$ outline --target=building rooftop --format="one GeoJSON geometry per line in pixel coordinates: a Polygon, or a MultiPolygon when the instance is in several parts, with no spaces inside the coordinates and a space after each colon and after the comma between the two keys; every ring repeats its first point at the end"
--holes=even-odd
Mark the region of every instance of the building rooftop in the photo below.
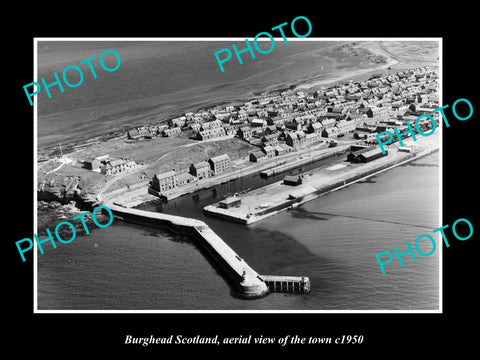
{"type": "Polygon", "coordinates": [[[257,157],[265,157],[266,155],[265,153],[259,150],[254,150],[256,151],[252,151],[251,154],[255,155],[257,157]]]}
{"type": "Polygon", "coordinates": [[[306,138],[308,139],[313,138],[320,137],[320,134],[314,133],[309,133],[311,134],[306,134],[306,138]]]}
{"type": "Polygon", "coordinates": [[[113,167],[114,166],[122,165],[121,164],[125,163],[125,160],[121,159],[114,159],[116,160],[112,160],[108,163],[113,167]]]}
{"type": "Polygon", "coordinates": [[[227,205],[234,203],[239,202],[242,200],[238,197],[231,196],[233,197],[229,197],[222,200],[219,202],[227,205]]]}
{"type": "Polygon", "coordinates": [[[361,155],[367,158],[378,154],[382,154],[382,150],[378,147],[378,148],[371,149],[367,151],[361,153],[361,155]]]}
{"type": "Polygon", "coordinates": [[[196,169],[198,169],[206,167],[210,167],[209,163],[206,161],[202,161],[192,164],[196,169]]]}
{"type": "Polygon", "coordinates": [[[175,176],[176,174],[177,173],[173,170],[171,171],[169,171],[165,173],[159,174],[154,175],[159,179],[167,178],[168,177],[175,176]]]}
{"type": "Polygon", "coordinates": [[[220,155],[215,157],[210,158],[211,161],[215,163],[216,162],[218,162],[226,160],[230,160],[230,158],[228,154],[222,154],[224,155],[220,155]]]}
{"type": "Polygon", "coordinates": [[[187,172],[180,174],[176,176],[176,178],[177,182],[181,182],[187,180],[195,180],[196,178],[196,177],[187,172]]]}

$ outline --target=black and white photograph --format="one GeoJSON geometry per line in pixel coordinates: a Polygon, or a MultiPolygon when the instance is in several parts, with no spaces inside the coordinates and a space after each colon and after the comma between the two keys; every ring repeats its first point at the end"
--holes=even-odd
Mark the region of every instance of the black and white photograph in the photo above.
{"type": "Polygon", "coordinates": [[[70,356],[142,358],[244,356],[345,358],[408,353],[415,357],[438,355],[452,349],[464,357],[475,345],[476,331],[470,328],[475,314],[478,234],[476,158],[478,100],[473,10],[462,4],[451,4],[447,10],[440,4],[269,3],[264,13],[259,3],[187,4],[115,4],[56,7],[52,4],[34,4],[14,13],[15,26],[4,24],[5,101],[3,174],[4,192],[4,288],[6,348],[20,355],[30,347],[37,356],[56,358],[70,356]]]}
{"type": "Polygon", "coordinates": [[[53,248],[50,241],[42,243],[44,254],[36,253],[37,310],[280,310],[326,311],[331,310],[440,310],[440,257],[433,247],[428,238],[414,245],[417,237],[440,227],[440,163],[439,158],[441,123],[439,94],[441,90],[441,39],[348,39],[288,38],[288,45],[280,38],[265,39],[233,40],[229,42],[207,39],[114,40],[76,39],[64,40],[36,39],[39,92],[37,108],[37,221],[39,240],[49,237],[43,228],[53,231],[61,220],[73,224],[59,227],[59,237],[70,242],[53,248]],[[110,208],[111,226],[97,229],[90,214],[100,204],[110,208]],[[243,63],[234,58],[223,64],[223,73],[213,54],[222,49],[218,58],[236,52],[243,63]],[[87,211],[85,230],[80,219],[70,220],[87,211]],[[412,244],[413,253],[395,255],[409,250],[407,240],[412,244]],[[274,46],[275,53],[261,54],[265,51],[274,46]],[[53,85],[56,71],[61,81],[53,85]]]}

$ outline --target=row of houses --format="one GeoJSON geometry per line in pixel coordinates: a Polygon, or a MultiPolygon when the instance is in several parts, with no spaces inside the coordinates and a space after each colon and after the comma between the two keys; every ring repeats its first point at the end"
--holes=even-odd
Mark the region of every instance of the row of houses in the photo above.
{"type": "Polygon", "coordinates": [[[290,152],[294,150],[291,146],[282,143],[273,146],[271,145],[267,145],[262,147],[258,150],[252,151],[249,155],[249,162],[258,162],[267,159],[273,158],[276,156],[280,156],[290,152]]]}
{"type": "Polygon", "coordinates": [[[195,139],[203,141],[209,140],[210,139],[222,137],[227,135],[227,133],[224,127],[216,127],[206,130],[198,131],[195,137],[195,139]]]}
{"type": "Polygon", "coordinates": [[[131,140],[133,140],[143,138],[150,139],[154,138],[163,133],[163,131],[168,130],[168,125],[164,124],[165,125],[158,124],[160,125],[143,126],[132,129],[127,132],[127,138],[131,140]]]}
{"type": "MultiPolygon", "coordinates": [[[[238,129],[237,134],[238,137],[251,143],[255,143],[254,138],[258,138],[261,133],[261,142],[267,142],[271,145],[275,145],[281,139],[290,142],[289,145],[293,146],[295,134],[300,134],[300,136],[305,137],[307,146],[309,146],[321,141],[321,137],[335,138],[355,131],[358,124],[361,123],[362,118],[360,118],[348,121],[344,120],[337,121],[334,119],[326,119],[314,122],[308,123],[308,125],[298,123],[298,126],[286,127],[280,128],[282,129],[266,127],[263,132],[253,131],[255,130],[248,126],[244,126],[238,129]]],[[[301,146],[298,148],[302,148],[305,146],[301,146]]]]}
{"type": "Polygon", "coordinates": [[[259,150],[256,150],[250,153],[249,158],[251,162],[258,162],[258,161],[283,155],[292,151],[296,151],[302,149],[312,146],[317,146],[317,150],[329,146],[329,142],[320,135],[322,134],[314,133],[306,133],[301,130],[297,131],[292,131],[284,132],[278,136],[278,134],[272,134],[263,136],[259,145],[259,150]]]}
{"type": "Polygon", "coordinates": [[[179,127],[168,127],[168,125],[156,125],[152,126],[148,126],[138,127],[127,132],[127,138],[130,140],[135,140],[144,138],[145,139],[152,139],[158,136],[168,137],[176,135],[181,133],[182,129],[179,127]]]}
{"type": "MultiPolygon", "coordinates": [[[[268,129],[270,133],[283,130],[300,131],[320,133],[325,137],[338,137],[355,130],[355,123],[367,119],[383,121],[400,116],[418,107],[427,107],[438,104],[438,72],[429,66],[408,70],[393,74],[377,74],[367,81],[351,81],[338,84],[325,89],[318,90],[310,94],[300,91],[289,90],[273,92],[235,105],[217,106],[196,112],[190,112],[168,121],[168,129],[156,130],[164,136],[174,136],[186,130],[194,131],[193,138],[202,141],[223,137],[227,135],[236,135],[240,138],[248,141],[255,136],[263,136],[268,129]]],[[[145,134],[145,130],[140,130],[136,133],[128,137],[134,138],[145,134]]]]}
{"type": "Polygon", "coordinates": [[[164,173],[154,175],[151,182],[151,188],[157,192],[162,193],[172,189],[187,185],[203,179],[209,178],[229,171],[231,168],[231,160],[228,154],[223,154],[209,159],[206,161],[202,161],[191,164],[189,168],[181,171],[172,170],[164,173]]]}
{"type": "Polygon", "coordinates": [[[83,165],[86,169],[94,171],[99,172],[104,175],[114,175],[126,172],[131,170],[137,167],[136,161],[123,158],[115,158],[106,155],[93,158],[89,158],[83,161],[83,165]]]}

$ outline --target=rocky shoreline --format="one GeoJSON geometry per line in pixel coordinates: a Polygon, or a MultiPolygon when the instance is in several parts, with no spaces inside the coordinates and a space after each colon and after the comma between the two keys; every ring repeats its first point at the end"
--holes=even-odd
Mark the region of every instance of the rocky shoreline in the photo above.
{"type": "MultiPolygon", "coordinates": [[[[55,226],[61,222],[69,222],[75,226],[76,231],[81,233],[85,231],[81,221],[72,221],[72,218],[82,213],[89,212],[83,219],[87,225],[88,229],[95,229],[91,214],[93,206],[87,206],[74,200],[71,200],[65,203],[53,200],[49,201],[40,200],[37,204],[37,235],[47,236],[46,229],[48,228],[54,237],[55,226]]],[[[60,235],[65,235],[65,239],[71,238],[71,232],[72,231],[65,227],[59,230],[60,235]]],[[[99,213],[95,215],[98,218],[104,216],[99,213]]]]}

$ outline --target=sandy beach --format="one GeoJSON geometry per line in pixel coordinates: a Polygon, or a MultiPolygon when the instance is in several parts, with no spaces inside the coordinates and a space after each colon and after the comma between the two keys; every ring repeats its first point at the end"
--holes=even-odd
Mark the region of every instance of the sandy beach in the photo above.
{"type": "Polygon", "coordinates": [[[378,41],[368,42],[364,41],[356,43],[354,49],[357,47],[365,50],[369,52],[374,56],[378,56],[386,59],[386,62],[380,64],[370,63],[370,67],[364,64],[357,69],[339,69],[335,72],[329,73],[317,80],[313,79],[297,85],[297,88],[312,91],[331,86],[337,83],[351,80],[356,81],[362,81],[367,80],[373,73],[386,73],[391,72],[395,73],[402,69],[406,69],[420,67],[425,65],[438,66],[438,49],[431,48],[431,42],[412,42],[405,45],[399,41],[378,41]],[[412,52],[407,57],[405,52],[405,48],[412,52]]]}
{"type": "Polygon", "coordinates": [[[333,84],[339,82],[348,80],[358,76],[363,75],[370,74],[378,70],[385,69],[391,67],[400,63],[399,61],[394,59],[390,59],[388,63],[380,66],[368,69],[352,70],[354,71],[349,70],[341,71],[337,75],[333,76],[328,76],[324,79],[303,83],[297,86],[298,90],[305,89],[312,91],[314,87],[328,87],[333,84]]]}

